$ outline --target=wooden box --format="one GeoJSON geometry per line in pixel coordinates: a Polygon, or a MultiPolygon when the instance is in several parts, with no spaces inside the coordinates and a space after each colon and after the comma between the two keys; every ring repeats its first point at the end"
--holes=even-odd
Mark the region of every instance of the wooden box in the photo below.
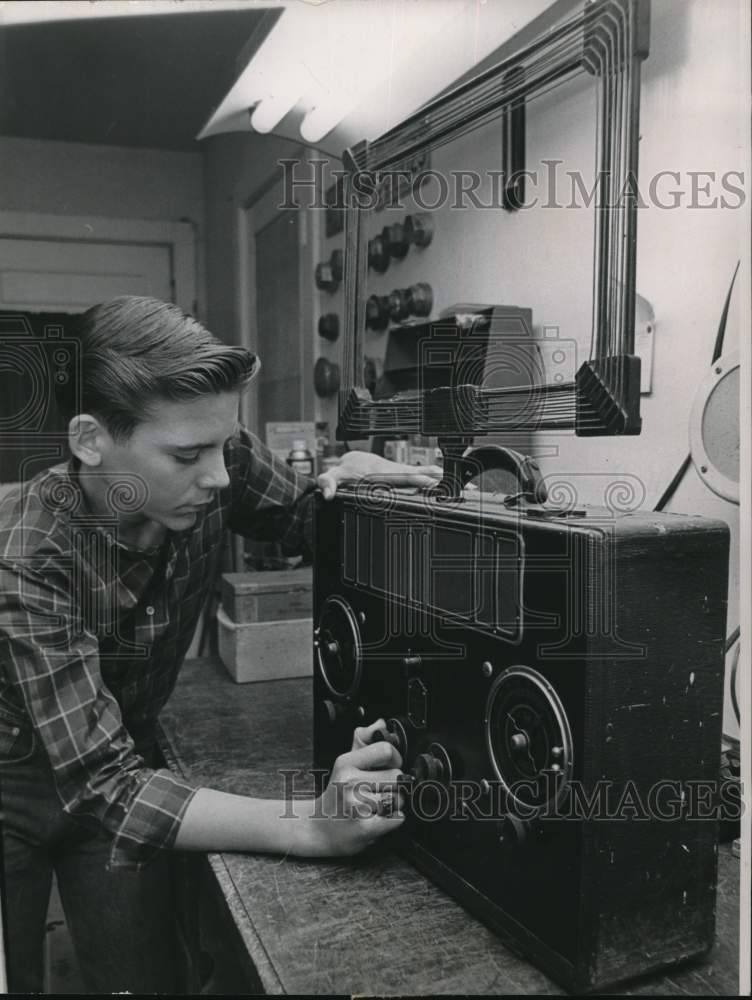
{"type": "Polygon", "coordinates": [[[227,573],[222,576],[222,604],[229,619],[236,623],[267,622],[307,618],[312,615],[312,570],[310,566],[303,569],[257,572],[227,573]]]}
{"type": "Polygon", "coordinates": [[[312,617],[266,622],[250,622],[238,623],[232,620],[221,606],[217,610],[219,655],[234,680],[240,683],[306,676],[312,674],[312,617]]]}

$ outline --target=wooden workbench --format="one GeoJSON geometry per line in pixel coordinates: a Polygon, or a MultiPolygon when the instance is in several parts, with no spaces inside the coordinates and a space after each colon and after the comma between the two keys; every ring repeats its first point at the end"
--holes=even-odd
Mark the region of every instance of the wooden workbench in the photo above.
{"type": "MultiPolygon", "coordinates": [[[[191,967],[184,975],[184,988],[191,991],[246,993],[260,992],[338,995],[369,994],[559,994],[561,989],[533,965],[511,953],[489,930],[382,842],[369,854],[342,861],[315,861],[259,855],[175,855],[183,955],[191,967]]],[[[275,799],[284,797],[283,770],[311,768],[311,680],[303,679],[236,685],[217,659],[188,660],[173,696],[162,714],[163,748],[168,764],[199,785],[275,799]]],[[[738,862],[727,843],[720,847],[716,945],[706,959],[620,988],[617,995],[736,995],[738,991],[738,862]]]]}

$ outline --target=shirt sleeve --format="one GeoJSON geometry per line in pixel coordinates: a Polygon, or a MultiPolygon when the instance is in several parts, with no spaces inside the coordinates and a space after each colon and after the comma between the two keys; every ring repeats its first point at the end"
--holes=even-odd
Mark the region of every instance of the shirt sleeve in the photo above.
{"type": "Polygon", "coordinates": [[[313,503],[316,484],[314,479],[301,475],[276,456],[254,435],[242,426],[227,446],[225,460],[230,477],[232,498],[228,527],[239,534],[255,540],[280,542],[283,552],[288,555],[301,554],[310,560],[313,552],[313,503]]]}
{"type": "Polygon", "coordinates": [[[0,659],[12,689],[18,692],[36,735],[48,756],[64,811],[85,825],[108,830],[114,836],[110,862],[111,867],[141,869],[159,850],[173,846],[181,820],[196,789],[165,769],[146,768],[124,726],[117,701],[102,679],[97,638],[80,625],[80,615],[68,587],[64,588],[27,569],[0,565],[0,659]]]}

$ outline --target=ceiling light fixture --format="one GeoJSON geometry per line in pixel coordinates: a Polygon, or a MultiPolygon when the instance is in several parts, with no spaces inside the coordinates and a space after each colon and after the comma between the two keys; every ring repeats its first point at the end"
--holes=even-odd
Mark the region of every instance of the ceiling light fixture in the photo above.
{"type": "Polygon", "coordinates": [[[471,68],[550,4],[552,0],[504,0],[504,4],[469,0],[331,0],[323,5],[295,0],[280,4],[283,12],[198,137],[202,139],[222,132],[239,131],[274,132],[340,155],[344,146],[361,138],[372,138],[399,122],[471,68]]]}

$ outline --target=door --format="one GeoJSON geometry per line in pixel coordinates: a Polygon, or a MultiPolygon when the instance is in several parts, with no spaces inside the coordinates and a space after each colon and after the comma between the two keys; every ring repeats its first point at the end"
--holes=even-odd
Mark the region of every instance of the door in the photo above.
{"type": "Polygon", "coordinates": [[[301,409],[301,367],[298,347],[301,338],[299,296],[299,213],[295,210],[277,211],[266,225],[255,233],[256,260],[257,351],[261,359],[258,388],[258,425],[263,435],[267,422],[303,420],[301,409]]]}
{"type": "Polygon", "coordinates": [[[77,315],[98,302],[123,294],[150,295],[170,302],[173,288],[170,246],[163,245],[20,237],[0,238],[0,484],[29,479],[38,472],[67,458],[67,429],[54,403],[54,380],[65,376],[66,365],[73,363],[74,348],[70,346],[70,331],[77,315]]]}

